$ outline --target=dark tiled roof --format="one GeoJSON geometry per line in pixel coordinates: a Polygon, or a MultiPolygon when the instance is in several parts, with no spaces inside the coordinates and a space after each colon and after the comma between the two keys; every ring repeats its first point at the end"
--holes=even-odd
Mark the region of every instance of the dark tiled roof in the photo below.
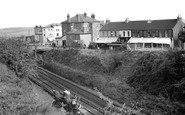
{"type": "Polygon", "coordinates": [[[151,20],[151,23],[148,23],[148,20],[140,21],[129,21],[128,23],[124,22],[111,22],[102,27],[100,31],[112,31],[127,30],[142,30],[157,29],[171,29],[176,25],[177,21],[177,19],[168,19],[164,20],[151,20]]]}
{"type": "MultiPolygon", "coordinates": [[[[87,16],[85,18],[84,14],[78,14],[78,18],[76,15],[74,17],[70,18],[70,22],[73,22],[71,23],[76,22],[99,22],[99,21],[93,18],[91,18],[87,16]]],[[[61,22],[63,23],[69,23],[66,21],[68,20],[61,22]]]]}
{"type": "Polygon", "coordinates": [[[82,34],[83,32],[81,30],[75,29],[73,29],[66,34],[82,34]]]}

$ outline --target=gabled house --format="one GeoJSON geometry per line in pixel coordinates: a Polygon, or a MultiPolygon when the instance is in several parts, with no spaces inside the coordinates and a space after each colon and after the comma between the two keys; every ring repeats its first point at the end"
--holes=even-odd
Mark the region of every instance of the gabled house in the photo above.
{"type": "Polygon", "coordinates": [[[174,48],[181,48],[181,44],[182,44],[181,40],[178,39],[178,34],[182,31],[184,23],[182,22],[182,18],[178,16],[178,18],[176,19],[155,20],[132,21],[131,21],[128,19],[122,22],[112,22],[108,23],[103,27],[101,28],[100,33],[100,37],[105,37],[108,39],[112,37],[116,37],[118,38],[117,41],[127,43],[127,47],[128,49],[137,50],[159,50],[169,48],[169,47],[174,48]]]}
{"type": "Polygon", "coordinates": [[[62,35],[62,28],[60,23],[54,23],[50,24],[42,28],[43,40],[43,45],[49,44],[53,42],[55,42],[55,40],[57,37],[61,37],[62,35]]]}
{"type": "Polygon", "coordinates": [[[96,40],[99,35],[99,31],[102,26],[101,23],[102,22],[95,19],[95,15],[93,13],[90,18],[89,16],[88,18],[87,13],[83,13],[85,14],[75,14],[77,15],[70,18],[70,17],[69,13],[67,16],[67,20],[62,22],[61,21],[62,27],[62,32],[63,36],[66,36],[66,45],[70,47],[73,42],[78,42],[83,44],[83,45],[87,46],[92,42],[96,41],[96,40]]]}

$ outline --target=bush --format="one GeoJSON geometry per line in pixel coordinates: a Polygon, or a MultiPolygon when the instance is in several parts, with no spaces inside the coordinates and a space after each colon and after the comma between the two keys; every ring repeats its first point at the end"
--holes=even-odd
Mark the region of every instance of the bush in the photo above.
{"type": "Polygon", "coordinates": [[[132,86],[138,89],[143,90],[151,94],[158,95],[160,94],[167,98],[171,100],[176,100],[185,102],[185,94],[181,92],[185,91],[184,85],[185,87],[185,51],[169,51],[167,52],[151,52],[143,55],[133,66],[133,75],[129,78],[128,79],[128,83],[132,86]]]}
{"type": "Polygon", "coordinates": [[[88,47],[88,49],[97,49],[98,47],[96,43],[92,42],[91,42],[88,47]]]}

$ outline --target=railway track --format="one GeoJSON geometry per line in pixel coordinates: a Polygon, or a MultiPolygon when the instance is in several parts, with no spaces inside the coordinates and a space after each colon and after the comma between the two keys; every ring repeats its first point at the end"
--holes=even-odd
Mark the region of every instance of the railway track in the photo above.
{"type": "Polygon", "coordinates": [[[106,101],[101,99],[96,95],[92,93],[83,87],[62,77],[51,72],[47,70],[40,67],[38,69],[39,77],[31,80],[34,82],[38,85],[39,85],[51,95],[53,96],[52,90],[54,89],[57,90],[63,90],[67,89],[69,90],[74,94],[80,95],[80,100],[85,107],[90,108],[86,110],[91,114],[94,115],[103,115],[104,113],[104,112],[103,108],[106,107],[107,103],[106,101]]]}

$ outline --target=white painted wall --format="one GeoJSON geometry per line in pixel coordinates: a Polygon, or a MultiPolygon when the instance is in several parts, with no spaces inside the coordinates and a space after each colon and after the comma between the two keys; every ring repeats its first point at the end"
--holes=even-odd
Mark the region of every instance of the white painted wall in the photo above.
{"type": "Polygon", "coordinates": [[[58,25],[53,25],[53,27],[46,27],[42,29],[43,33],[43,45],[47,44],[47,39],[53,40],[51,39],[55,40],[56,37],[61,37],[62,35],[62,28],[60,24],[60,26],[58,25]]]}
{"type": "Polygon", "coordinates": [[[80,40],[84,41],[83,42],[83,44],[87,45],[85,46],[88,47],[91,41],[91,34],[82,34],[84,35],[80,35],[80,40]]]}

